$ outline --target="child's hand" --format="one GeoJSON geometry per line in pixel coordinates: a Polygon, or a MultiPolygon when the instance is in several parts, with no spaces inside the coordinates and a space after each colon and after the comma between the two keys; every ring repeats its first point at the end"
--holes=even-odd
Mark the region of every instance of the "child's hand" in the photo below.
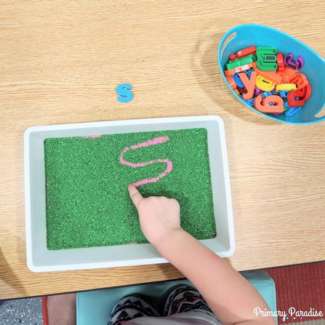
{"type": "Polygon", "coordinates": [[[134,185],[130,185],[128,188],[130,197],[138,212],[141,227],[142,231],[149,242],[156,246],[161,242],[168,239],[173,232],[181,230],[180,223],[180,207],[177,200],[164,197],[153,197],[143,198],[141,194],[134,185]]]}

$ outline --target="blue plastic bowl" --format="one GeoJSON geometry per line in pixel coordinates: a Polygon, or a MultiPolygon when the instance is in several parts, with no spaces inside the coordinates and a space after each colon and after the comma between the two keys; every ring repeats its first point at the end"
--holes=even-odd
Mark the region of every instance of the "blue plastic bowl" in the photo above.
{"type": "Polygon", "coordinates": [[[259,114],[266,118],[285,123],[298,124],[310,124],[325,121],[325,116],[321,117],[315,117],[325,106],[325,84],[322,78],[325,78],[325,60],[317,53],[312,49],[296,39],[287,34],[275,29],[266,26],[254,24],[245,24],[236,26],[228,31],[221,40],[218,47],[218,62],[221,73],[225,82],[236,98],[244,105],[254,112],[259,114]],[[312,94],[300,112],[291,117],[287,117],[283,115],[271,115],[265,114],[248,105],[232,88],[229,84],[224,74],[224,67],[228,60],[230,54],[242,49],[253,45],[260,46],[271,46],[276,48],[285,54],[292,52],[296,55],[301,55],[304,59],[305,63],[303,67],[300,71],[306,75],[310,82],[312,89],[312,94]]]}

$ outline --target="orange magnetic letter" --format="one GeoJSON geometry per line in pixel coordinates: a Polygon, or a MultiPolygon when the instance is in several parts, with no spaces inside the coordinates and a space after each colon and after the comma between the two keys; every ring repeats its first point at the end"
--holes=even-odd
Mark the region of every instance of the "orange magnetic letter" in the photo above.
{"type": "Polygon", "coordinates": [[[280,114],[284,112],[284,107],[282,98],[280,96],[274,95],[269,96],[263,99],[263,97],[261,93],[260,95],[255,98],[255,108],[260,111],[266,113],[280,114]]]}
{"type": "Polygon", "coordinates": [[[248,77],[245,72],[243,72],[239,73],[239,76],[246,89],[246,93],[243,94],[243,98],[246,100],[253,98],[254,94],[256,79],[256,73],[254,70],[251,74],[250,79],[248,79],[248,77]]]}

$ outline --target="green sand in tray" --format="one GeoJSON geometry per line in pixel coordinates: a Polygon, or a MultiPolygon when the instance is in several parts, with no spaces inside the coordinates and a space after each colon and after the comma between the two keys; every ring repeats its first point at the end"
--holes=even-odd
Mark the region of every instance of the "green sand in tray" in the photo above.
{"type": "Polygon", "coordinates": [[[142,186],[140,190],[144,196],[155,195],[162,195],[175,198],[181,203],[181,223],[182,227],[198,239],[213,238],[216,234],[216,227],[214,217],[207,142],[207,129],[186,129],[182,130],[106,135],[97,138],[78,137],[64,138],[52,138],[45,140],[46,200],[47,238],[47,247],[51,250],[147,242],[140,229],[137,214],[128,196],[127,185],[140,179],[157,176],[165,170],[165,164],[160,163],[142,168],[133,168],[121,165],[119,161],[119,155],[124,147],[143,142],[158,136],[169,136],[170,142],[127,152],[124,157],[129,161],[136,162],[143,162],[159,158],[172,160],[174,169],[170,174],[163,178],[159,182],[142,186]]]}

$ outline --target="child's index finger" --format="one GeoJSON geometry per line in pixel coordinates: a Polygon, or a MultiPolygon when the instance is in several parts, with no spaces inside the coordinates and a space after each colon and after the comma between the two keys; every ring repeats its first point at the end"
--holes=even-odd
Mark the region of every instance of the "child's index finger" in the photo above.
{"type": "Polygon", "coordinates": [[[129,185],[128,187],[129,195],[135,207],[138,208],[138,207],[140,203],[143,199],[143,197],[136,187],[133,185],[129,185]]]}

